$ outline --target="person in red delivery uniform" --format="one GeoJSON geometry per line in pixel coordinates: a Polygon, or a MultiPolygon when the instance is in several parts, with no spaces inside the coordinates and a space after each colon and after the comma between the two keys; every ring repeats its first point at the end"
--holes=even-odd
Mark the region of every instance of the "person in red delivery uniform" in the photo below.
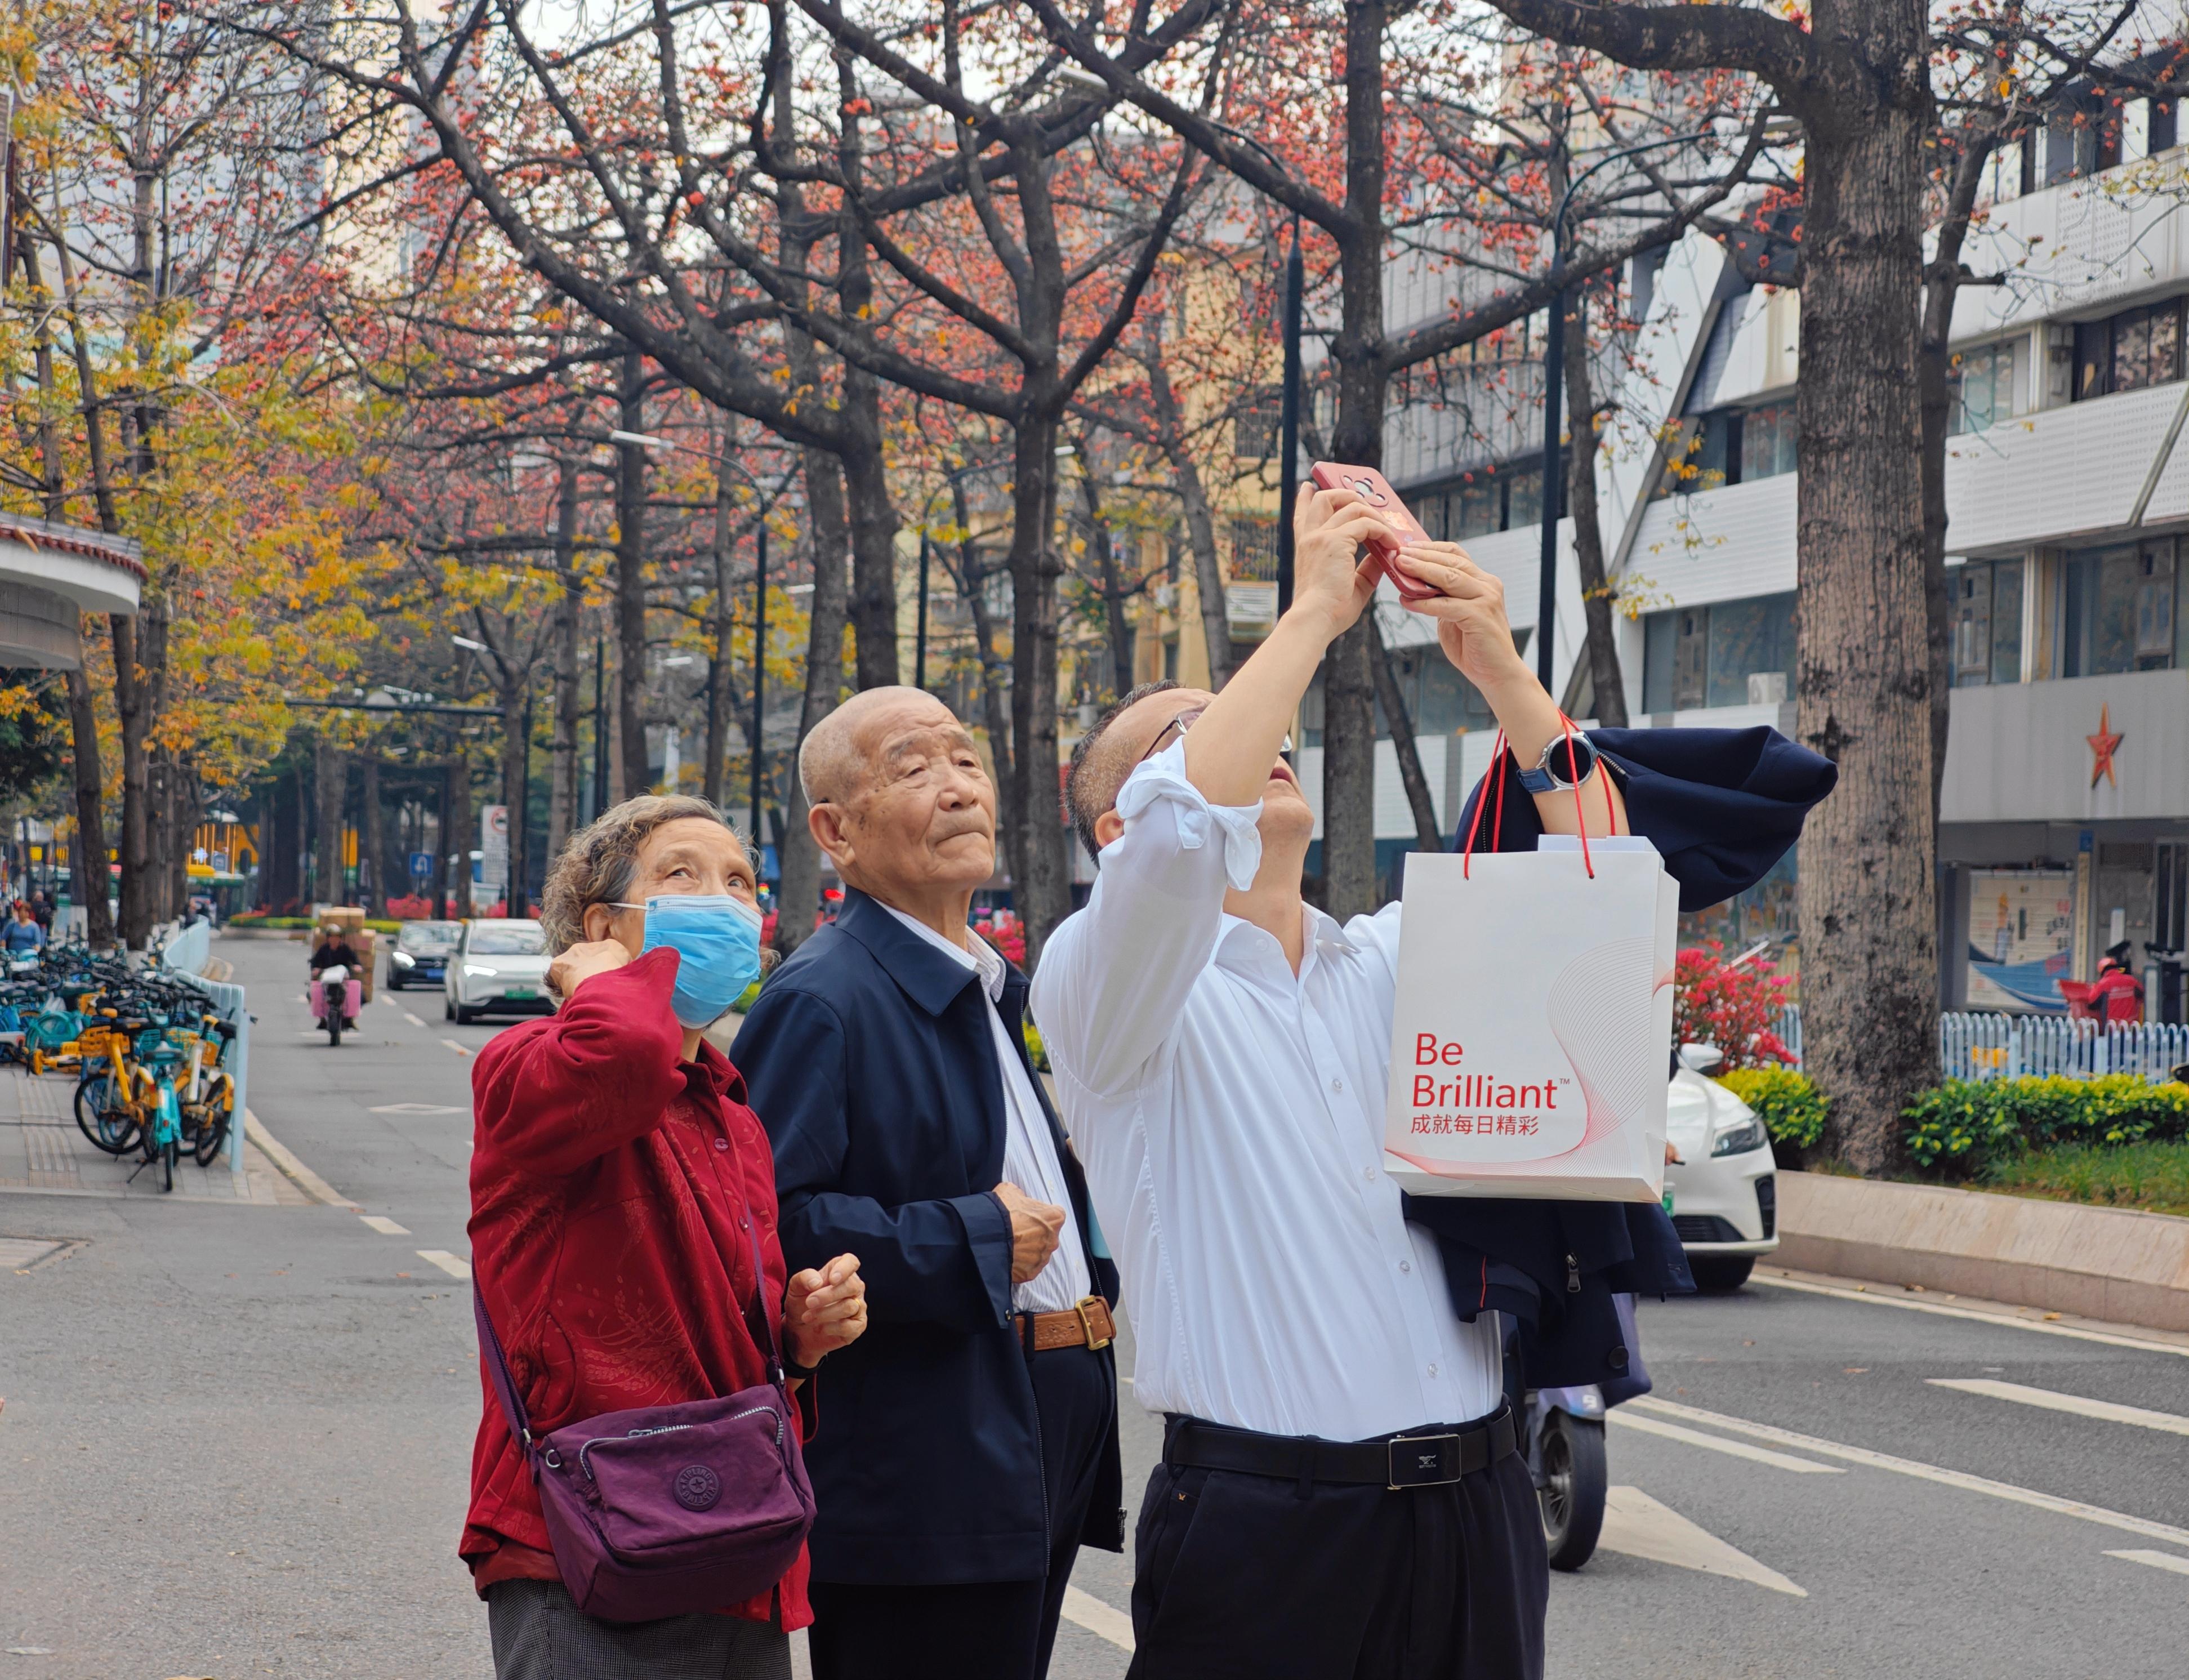
{"type": "Polygon", "coordinates": [[[2107,1024],[2141,1021],[2144,1010],[2144,987],[2130,969],[2133,948],[2132,942],[2124,940],[2107,948],[2092,988],[2093,1015],[2107,1024]]]}
{"type": "MultiPolygon", "coordinates": [[[[701,1032],[749,981],[741,960],[757,968],[754,868],[725,818],[703,800],[648,795],[620,805],[571,838],[549,875],[542,908],[560,1012],[498,1034],[474,1065],[473,1271],[537,1437],[588,1416],[724,1396],[766,1380],[765,1360],[746,1318],[758,1287],[794,1380],[806,1435],[814,1429],[812,1368],[865,1329],[865,1287],[852,1254],[789,1276],[781,1252],[771,1149],[736,1070],[701,1032]],[[758,1221],[763,1279],[755,1280],[746,1218],[758,1221]]],[[[574,1675],[789,1677],[789,1632],[811,1623],[805,1553],[772,1591],[718,1611],[625,1625],[583,1614],[563,1588],[529,1467],[483,1372],[484,1401],[461,1551],[488,1606],[497,1680],[561,1680],[574,1675]]]]}

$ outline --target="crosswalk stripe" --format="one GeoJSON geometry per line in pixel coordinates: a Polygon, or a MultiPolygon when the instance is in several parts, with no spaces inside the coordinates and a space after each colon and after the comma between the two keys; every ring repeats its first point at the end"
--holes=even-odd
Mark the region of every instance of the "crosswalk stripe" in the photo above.
{"type": "Polygon", "coordinates": [[[424,1028],[427,1023],[421,1018],[410,1011],[404,1010],[402,1016],[408,1024],[416,1027],[424,1028]]]}
{"type": "Polygon", "coordinates": [[[1607,1490],[1605,1518],[1598,1541],[1599,1548],[1717,1575],[1745,1581],[1791,1597],[1807,1598],[1805,1589],[1633,1486],[1613,1485],[1607,1490]]]}
{"type": "Polygon", "coordinates": [[[472,1267],[468,1262],[445,1250],[416,1250],[419,1258],[427,1261],[452,1276],[461,1280],[472,1277],[472,1267]]]}
{"type": "Polygon", "coordinates": [[[2189,1436],[2189,1417],[1987,1378],[1926,1378],[1930,1385],[2100,1420],[2131,1425],[2189,1436]]]}
{"type": "Polygon", "coordinates": [[[1128,1653],[1136,1649],[1131,1616],[1083,1590],[1066,1585],[1061,1612],[1065,1619],[1128,1653]]]}
{"type": "Polygon", "coordinates": [[[408,1229],[386,1216],[376,1215],[359,1215],[361,1222],[379,1234],[392,1236],[399,1236],[410,1234],[408,1229]]]}
{"type": "Polygon", "coordinates": [[[448,1048],[461,1055],[468,1055],[472,1054],[472,1049],[458,1041],[444,1038],[441,1042],[448,1048]]]}
{"type": "Polygon", "coordinates": [[[1608,1414],[1609,1420],[1627,1428],[1635,1429],[1793,1472],[1808,1474],[1846,1474],[1843,1467],[1823,1464],[1751,1445],[1705,1434],[1677,1424],[1614,1410],[1608,1414]]]}
{"type": "Polygon", "coordinates": [[[1843,1444],[1644,1395],[1626,1404],[1657,1414],[1745,1434],[1762,1440],[2001,1499],[2189,1548],[2189,1530],[1961,1472],[1843,1444]]]}
{"type": "Polygon", "coordinates": [[[2147,1549],[2108,1550],[2105,1555],[2189,1576],[2189,1558],[2147,1549]]]}

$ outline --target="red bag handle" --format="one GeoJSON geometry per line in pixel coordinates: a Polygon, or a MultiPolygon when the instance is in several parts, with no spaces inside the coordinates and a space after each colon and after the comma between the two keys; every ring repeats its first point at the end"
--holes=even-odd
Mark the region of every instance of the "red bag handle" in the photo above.
{"type": "MultiPolygon", "coordinates": [[[[1492,816],[1491,851],[1501,849],[1502,817],[1508,746],[1507,736],[1502,727],[1493,746],[1493,775],[1496,779],[1495,806],[1492,816]]],[[[1572,788],[1584,865],[1589,877],[1594,879],[1584,808],[1578,783],[1572,788]]],[[[1480,825],[1485,799],[1479,799],[1462,850],[1462,878],[1471,880],[1471,858],[1473,844],[1480,825]]],[[[1616,836],[1619,824],[1607,771],[1603,772],[1608,836],[1616,836]]],[[[1577,761],[1571,744],[1576,726],[1562,710],[1558,713],[1564,738],[1568,744],[1568,766],[1570,772],[1577,761]]]]}

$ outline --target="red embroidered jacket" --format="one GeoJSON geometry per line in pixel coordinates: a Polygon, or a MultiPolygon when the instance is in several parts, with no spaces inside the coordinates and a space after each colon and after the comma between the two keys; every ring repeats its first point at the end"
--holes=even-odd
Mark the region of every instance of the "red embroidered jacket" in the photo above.
{"type": "MultiPolygon", "coordinates": [[[[687,1064],[670,1002],[677,955],[659,950],[585,982],[556,1015],[500,1033],[478,1055],[473,1074],[475,1129],[470,1229],[475,1275],[537,1436],[599,1412],[721,1396],[765,1381],[764,1361],[744,1315],[755,1286],[745,1208],[759,1224],[769,1321],[779,1335],[786,1270],[778,1241],[772,1151],[735,1069],[710,1044],[687,1064]]],[[[530,1471],[482,1366],[483,1412],[474,1450],[470,1510],[460,1547],[479,1590],[511,1577],[559,1580],[530,1471]]],[[[804,1551],[778,1588],[785,1629],[810,1625],[804,1551]]],[[[755,1621],[774,1619],[774,1593],[721,1609],[755,1621]]],[[[812,1422],[810,1383],[799,1395],[807,1434],[812,1422]]]]}

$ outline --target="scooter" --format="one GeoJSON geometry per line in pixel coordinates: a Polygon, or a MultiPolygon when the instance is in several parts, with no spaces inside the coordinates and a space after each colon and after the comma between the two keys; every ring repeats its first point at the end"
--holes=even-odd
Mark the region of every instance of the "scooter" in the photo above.
{"type": "Polygon", "coordinates": [[[1596,1550],[1605,1516],[1608,1489],[1605,1419],[1611,1406],[1649,1392],[1652,1384],[1639,1356],[1640,1343],[1631,1294],[1614,1297],[1627,1347],[1635,1352],[1627,1372],[1610,1389],[1596,1384],[1529,1390],[1522,1412],[1526,1428],[1525,1451],[1531,1478],[1537,1490],[1550,1567],[1564,1571],[1578,1570],[1596,1550]]]}
{"type": "Polygon", "coordinates": [[[331,1047],[338,1047],[345,1027],[357,1025],[362,1004],[362,982],[350,977],[348,970],[339,964],[323,968],[311,985],[311,1005],[315,1020],[326,1030],[331,1047]],[[342,999],[340,1008],[333,1007],[330,1000],[337,995],[342,999]]]}

